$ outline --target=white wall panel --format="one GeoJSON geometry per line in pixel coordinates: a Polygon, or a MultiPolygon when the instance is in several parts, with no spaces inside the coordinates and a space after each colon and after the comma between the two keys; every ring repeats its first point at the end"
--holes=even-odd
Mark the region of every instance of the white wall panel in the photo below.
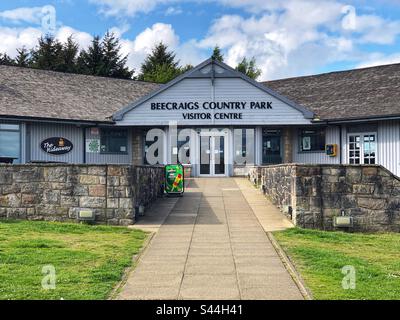
{"type": "Polygon", "coordinates": [[[239,78],[218,78],[214,80],[214,88],[210,79],[185,79],[169,88],[168,89],[126,113],[122,121],[118,121],[117,125],[148,125],[152,126],[163,125],[168,125],[170,121],[178,121],[178,125],[263,125],[296,124],[310,124],[309,120],[304,118],[303,113],[244,80],[239,78]],[[242,113],[243,119],[219,120],[184,120],[182,113],[222,113],[242,113]],[[151,110],[151,103],[161,103],[164,102],[198,102],[200,106],[199,110],[151,110]],[[206,110],[201,107],[204,102],[247,102],[246,110],[206,110]],[[272,102],[272,109],[250,109],[250,102],[272,102]]]}

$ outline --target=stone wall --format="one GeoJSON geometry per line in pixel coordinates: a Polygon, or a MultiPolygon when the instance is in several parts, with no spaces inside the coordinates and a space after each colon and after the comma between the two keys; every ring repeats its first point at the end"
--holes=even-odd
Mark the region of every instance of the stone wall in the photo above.
{"type": "MultiPolygon", "coordinates": [[[[348,165],[301,165],[291,164],[275,166],[263,167],[259,168],[260,173],[256,183],[271,200],[275,204],[281,208],[283,212],[289,215],[293,222],[300,227],[330,230],[334,230],[333,223],[334,217],[344,215],[353,217],[353,231],[389,231],[400,232],[400,179],[381,166],[369,165],[352,166],[348,165]]],[[[254,175],[249,177],[254,184],[254,175]]]]}
{"type": "Polygon", "coordinates": [[[59,221],[77,221],[79,210],[93,210],[97,222],[115,225],[126,225],[133,224],[135,219],[135,210],[141,205],[146,206],[156,199],[160,194],[164,180],[163,167],[147,167],[123,165],[67,165],[51,164],[37,165],[29,164],[27,165],[0,165],[0,218],[59,221]]]}

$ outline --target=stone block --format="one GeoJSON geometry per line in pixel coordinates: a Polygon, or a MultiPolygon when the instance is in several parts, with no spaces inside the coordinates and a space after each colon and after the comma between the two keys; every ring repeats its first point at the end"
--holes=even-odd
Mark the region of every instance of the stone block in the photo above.
{"type": "Polygon", "coordinates": [[[9,195],[1,196],[0,197],[0,206],[4,207],[17,208],[21,206],[21,196],[18,194],[7,194],[9,195]]]}
{"type": "Polygon", "coordinates": [[[106,166],[89,166],[88,169],[88,174],[91,175],[105,176],[107,171],[106,168],[106,166]]]}
{"type": "Polygon", "coordinates": [[[61,206],[64,207],[74,207],[79,206],[79,197],[77,196],[63,196],[62,194],[61,199],[61,206]]]}
{"type": "Polygon", "coordinates": [[[11,172],[2,169],[0,171],[0,185],[11,184],[13,180],[13,176],[11,172]]]}
{"type": "Polygon", "coordinates": [[[10,219],[25,219],[27,216],[27,209],[25,208],[7,208],[7,218],[10,219]]]}
{"type": "Polygon", "coordinates": [[[351,167],[346,169],[346,179],[348,183],[353,184],[359,183],[361,182],[362,174],[361,168],[351,167]]]}
{"type": "Polygon", "coordinates": [[[127,226],[132,225],[134,224],[134,220],[132,219],[122,219],[120,220],[119,221],[119,225],[123,226],[127,226]]]}
{"type": "Polygon", "coordinates": [[[43,192],[42,203],[45,204],[60,204],[60,191],[56,190],[46,190],[43,192]]]}
{"type": "Polygon", "coordinates": [[[34,194],[22,194],[21,201],[21,206],[28,207],[34,205],[36,201],[36,195],[34,194]]]}
{"type": "Polygon", "coordinates": [[[108,176],[107,179],[107,186],[119,186],[120,184],[119,177],[117,176],[108,176]]]}
{"type": "Polygon", "coordinates": [[[114,225],[119,225],[119,219],[114,218],[112,219],[108,219],[107,222],[108,225],[112,225],[116,226],[114,225]]]}
{"type": "Polygon", "coordinates": [[[119,201],[119,208],[127,209],[129,208],[133,208],[133,200],[130,198],[120,198],[119,201]]]}
{"type": "Polygon", "coordinates": [[[387,200],[385,199],[379,199],[368,197],[359,197],[357,200],[358,205],[360,208],[364,208],[374,210],[382,210],[387,207],[387,200]]]}
{"type": "Polygon", "coordinates": [[[63,167],[55,166],[55,167],[44,168],[44,175],[45,181],[54,182],[66,182],[68,174],[67,167],[63,167]]]}
{"type": "Polygon", "coordinates": [[[12,184],[8,185],[4,185],[2,186],[0,194],[5,195],[15,193],[20,193],[21,191],[21,185],[19,184],[12,184]]]}
{"type": "Polygon", "coordinates": [[[84,197],[80,197],[79,204],[80,202],[80,207],[89,208],[105,208],[106,206],[106,199],[103,197],[94,197],[82,196],[84,197]]]}
{"type": "Polygon", "coordinates": [[[92,185],[99,184],[99,177],[94,175],[80,175],[79,177],[79,181],[81,184],[88,185],[92,185]]]}
{"type": "Polygon", "coordinates": [[[108,176],[118,176],[122,175],[122,170],[120,166],[108,166],[108,173],[107,171],[108,176]]]}
{"type": "Polygon", "coordinates": [[[73,192],[72,194],[76,196],[87,196],[89,194],[88,187],[88,186],[78,184],[74,187],[73,192]]]}
{"type": "Polygon", "coordinates": [[[356,194],[373,194],[375,189],[375,185],[373,184],[354,184],[353,187],[353,193],[356,194]]]}
{"type": "Polygon", "coordinates": [[[363,167],[362,170],[362,174],[365,176],[373,176],[378,174],[378,167],[363,167]]]}
{"type": "Polygon", "coordinates": [[[133,209],[124,208],[120,208],[118,209],[114,209],[114,213],[116,218],[121,219],[133,219],[134,215],[134,213],[133,209]]]}
{"type": "Polygon", "coordinates": [[[111,208],[114,209],[119,207],[119,199],[117,198],[108,198],[107,201],[107,208],[111,208]]]}
{"type": "Polygon", "coordinates": [[[106,196],[106,189],[105,185],[90,185],[89,188],[89,196],[99,197],[103,197],[106,196]]]}

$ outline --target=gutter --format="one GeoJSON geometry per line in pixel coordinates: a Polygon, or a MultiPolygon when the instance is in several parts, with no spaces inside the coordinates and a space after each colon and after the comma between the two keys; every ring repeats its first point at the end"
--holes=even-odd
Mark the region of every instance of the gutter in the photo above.
{"type": "Polygon", "coordinates": [[[0,115],[0,119],[2,119],[10,121],[19,121],[30,122],[51,123],[57,123],[70,124],[87,126],[91,126],[110,125],[110,126],[115,125],[115,122],[111,121],[91,121],[68,119],[63,119],[34,117],[14,116],[0,115]]]}
{"type": "Polygon", "coordinates": [[[374,116],[357,118],[337,119],[317,120],[310,121],[314,124],[334,124],[349,123],[370,122],[376,121],[395,120],[400,120],[400,114],[394,114],[396,115],[386,116],[374,116]]]}

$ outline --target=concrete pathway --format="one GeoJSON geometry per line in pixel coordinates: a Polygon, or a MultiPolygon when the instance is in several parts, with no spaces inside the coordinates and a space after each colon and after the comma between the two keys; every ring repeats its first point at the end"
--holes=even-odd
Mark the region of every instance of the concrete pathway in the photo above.
{"type": "MultiPolygon", "coordinates": [[[[176,201],[174,206],[148,247],[142,255],[136,268],[130,275],[118,298],[123,299],[275,299],[303,299],[301,293],[284,266],[253,211],[258,211],[258,216],[267,215],[272,217],[264,219],[264,223],[272,222],[275,228],[281,229],[291,225],[282,216],[278,218],[275,211],[257,209],[262,199],[268,206],[268,201],[260,194],[263,199],[253,198],[250,194],[258,191],[246,187],[244,180],[208,178],[190,180],[185,196],[176,200],[167,199],[168,205],[164,204],[164,211],[176,201]],[[249,204],[245,197],[251,200],[249,204]]],[[[145,219],[136,226],[149,224],[145,219]]],[[[160,225],[159,220],[155,225],[160,225]]]]}

